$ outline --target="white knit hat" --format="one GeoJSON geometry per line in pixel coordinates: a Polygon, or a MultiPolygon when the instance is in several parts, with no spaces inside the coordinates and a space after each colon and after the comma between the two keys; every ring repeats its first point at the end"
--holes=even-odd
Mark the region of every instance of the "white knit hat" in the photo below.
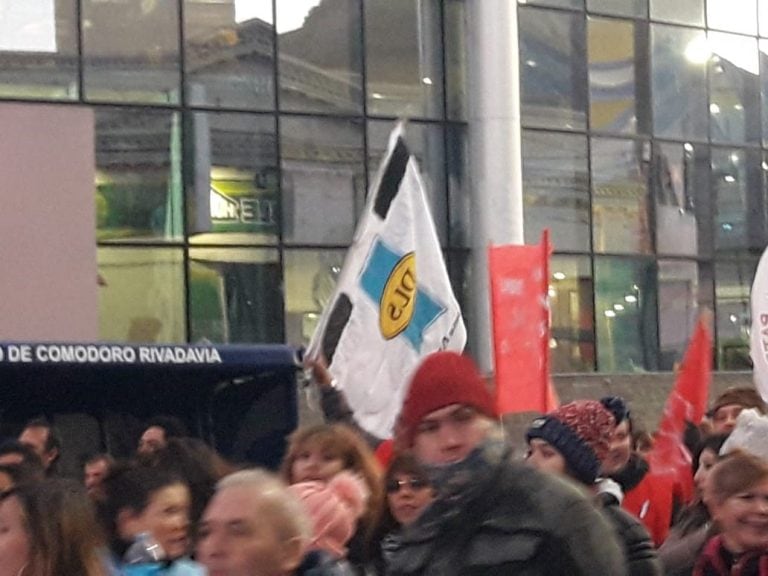
{"type": "Polygon", "coordinates": [[[763,416],[755,409],[746,409],[741,411],[737,419],[736,426],[720,449],[720,455],[724,455],[730,452],[738,449],[768,461],[768,416],[763,416]]]}

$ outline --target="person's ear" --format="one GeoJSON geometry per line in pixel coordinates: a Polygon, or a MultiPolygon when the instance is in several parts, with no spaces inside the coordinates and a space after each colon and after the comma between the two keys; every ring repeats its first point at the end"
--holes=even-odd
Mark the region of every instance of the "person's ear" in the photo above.
{"type": "Polygon", "coordinates": [[[282,547],[280,561],[280,566],[284,574],[290,574],[294,573],[301,563],[304,555],[304,540],[299,537],[294,537],[283,542],[282,547]]]}

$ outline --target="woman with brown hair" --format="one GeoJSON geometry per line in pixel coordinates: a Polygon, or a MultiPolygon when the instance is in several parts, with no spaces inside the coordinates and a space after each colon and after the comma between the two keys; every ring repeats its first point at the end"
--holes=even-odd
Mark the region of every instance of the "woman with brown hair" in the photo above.
{"type": "Polygon", "coordinates": [[[78,482],[62,479],[48,479],[41,482],[19,486],[3,494],[0,501],[0,576],[58,576],[67,575],[90,576],[104,576],[108,574],[105,559],[106,550],[104,541],[98,529],[92,505],[87,495],[78,482]]]}
{"type": "Polygon", "coordinates": [[[707,542],[694,570],[694,576],[730,576],[736,574],[743,576],[768,576],[768,464],[765,460],[743,452],[734,452],[715,465],[709,477],[706,490],[708,491],[707,505],[721,533],[707,542]]]}

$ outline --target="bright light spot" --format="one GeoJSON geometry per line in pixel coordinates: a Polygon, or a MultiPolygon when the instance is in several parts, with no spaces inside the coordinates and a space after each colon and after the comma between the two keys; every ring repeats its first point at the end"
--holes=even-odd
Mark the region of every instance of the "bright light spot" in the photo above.
{"type": "Polygon", "coordinates": [[[732,323],[736,323],[738,319],[738,318],[735,314],[731,314],[729,317],[730,322],[732,323]]]}
{"type": "Polygon", "coordinates": [[[566,274],[562,272],[555,272],[554,274],[553,272],[553,277],[557,280],[563,280],[566,278],[566,274]]]}
{"type": "Polygon", "coordinates": [[[743,105],[739,104],[736,104],[732,107],[736,110],[741,111],[744,109],[743,105]]]}
{"type": "Polygon", "coordinates": [[[337,265],[333,265],[331,268],[331,270],[334,274],[338,274],[341,270],[341,267],[337,265]]]}
{"type": "Polygon", "coordinates": [[[732,153],[730,156],[731,163],[738,164],[739,160],[740,159],[738,154],[736,153],[732,153]]]}
{"type": "Polygon", "coordinates": [[[720,108],[718,104],[714,103],[713,102],[710,106],[710,112],[713,114],[719,114],[720,112],[720,108]]]}
{"type": "Polygon", "coordinates": [[[385,97],[380,93],[375,92],[373,93],[372,94],[372,98],[375,99],[382,99],[385,97]]]}
{"type": "Polygon", "coordinates": [[[57,51],[55,0],[26,0],[13,2],[9,1],[0,1],[0,51],[17,52],[43,52],[52,53],[57,51]]]}
{"type": "Polygon", "coordinates": [[[706,36],[702,33],[688,43],[684,51],[685,58],[692,64],[703,64],[707,62],[711,56],[712,52],[709,46],[706,36]]]}
{"type": "MultiPolygon", "coordinates": [[[[276,26],[278,34],[283,34],[303,27],[306,19],[310,11],[316,6],[320,4],[321,0],[289,0],[291,1],[276,2],[276,26]]],[[[258,0],[259,4],[271,5],[271,0],[258,0]]],[[[253,0],[237,0],[244,5],[252,4],[253,0]]]]}
{"type": "Polygon", "coordinates": [[[721,226],[723,230],[728,231],[732,231],[733,229],[733,225],[729,223],[723,223],[721,226]]]}
{"type": "Polygon", "coordinates": [[[549,341],[549,348],[552,349],[556,349],[558,346],[557,340],[555,338],[551,338],[549,341]]]}
{"type": "Polygon", "coordinates": [[[687,152],[693,152],[694,149],[692,144],[688,142],[684,143],[684,150],[687,152]]]}
{"type": "Polygon", "coordinates": [[[554,298],[557,296],[557,292],[553,287],[549,287],[548,291],[548,295],[550,298],[554,298]]]}
{"type": "Polygon", "coordinates": [[[625,308],[624,305],[620,304],[614,304],[613,306],[614,310],[618,311],[622,311],[626,309],[625,308]]]}
{"type": "Polygon", "coordinates": [[[605,310],[604,313],[605,316],[609,318],[613,318],[616,317],[616,312],[612,310],[605,310]]]}
{"type": "Polygon", "coordinates": [[[425,77],[421,79],[423,84],[431,86],[433,84],[432,79],[428,77],[425,77]]]}
{"type": "Polygon", "coordinates": [[[628,303],[636,303],[637,301],[637,297],[634,295],[629,294],[631,295],[625,295],[624,300],[628,303]]]}
{"type": "Polygon", "coordinates": [[[632,289],[636,291],[640,289],[639,288],[637,284],[633,284],[632,287],[632,289]]]}
{"type": "Polygon", "coordinates": [[[762,169],[766,171],[768,171],[768,163],[765,161],[764,160],[761,164],[762,169]]]}
{"type": "Polygon", "coordinates": [[[736,178],[732,175],[729,174],[724,176],[724,181],[730,183],[734,183],[736,180],[736,178]]]}
{"type": "Polygon", "coordinates": [[[530,59],[525,62],[525,64],[528,66],[532,68],[534,68],[538,66],[537,62],[534,60],[530,59]]]}

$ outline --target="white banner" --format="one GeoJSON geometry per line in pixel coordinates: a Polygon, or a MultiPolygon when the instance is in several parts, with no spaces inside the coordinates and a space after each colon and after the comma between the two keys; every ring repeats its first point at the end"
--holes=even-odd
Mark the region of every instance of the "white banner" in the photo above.
{"type": "Polygon", "coordinates": [[[764,400],[768,402],[768,248],[759,261],[751,291],[751,315],[752,319],[751,332],[750,353],[753,363],[753,377],[756,388],[764,400]]]}
{"type": "Polygon", "coordinates": [[[422,356],[443,349],[462,351],[466,342],[466,332],[461,312],[453,293],[415,159],[409,153],[403,137],[403,127],[399,124],[390,136],[388,149],[368,198],[367,205],[348,253],[332,299],[322,315],[307,352],[309,358],[325,357],[331,373],[344,393],[358,423],[368,431],[382,438],[390,437],[410,375],[422,356]]]}

